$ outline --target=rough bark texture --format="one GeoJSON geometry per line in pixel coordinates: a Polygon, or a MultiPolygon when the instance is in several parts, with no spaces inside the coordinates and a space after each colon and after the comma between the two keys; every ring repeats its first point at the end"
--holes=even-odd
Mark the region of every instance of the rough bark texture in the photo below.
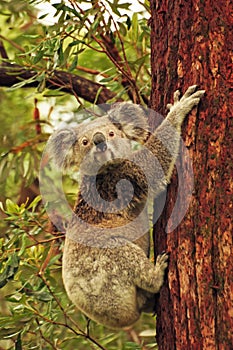
{"type": "MultiPolygon", "coordinates": [[[[164,231],[176,199],[177,187],[177,179],[175,175],[168,191],[166,203],[162,216],[155,226],[155,247],[156,253],[165,249],[171,252],[167,284],[161,290],[157,322],[157,341],[161,350],[181,349],[210,350],[214,349],[223,350],[233,349],[233,265],[232,222],[232,154],[233,150],[232,101],[232,46],[233,40],[231,28],[232,24],[230,0],[209,1],[194,0],[190,2],[184,1],[151,0],[152,20],[152,68],[153,86],[151,98],[151,105],[156,111],[165,114],[165,106],[171,100],[173,92],[178,88],[184,92],[189,85],[197,84],[207,92],[198,109],[194,110],[185,123],[183,130],[183,139],[190,152],[195,178],[193,194],[188,212],[178,228],[169,234],[164,231]]],[[[189,182],[185,159],[179,161],[179,166],[183,166],[183,175],[188,186],[189,182]]]]}

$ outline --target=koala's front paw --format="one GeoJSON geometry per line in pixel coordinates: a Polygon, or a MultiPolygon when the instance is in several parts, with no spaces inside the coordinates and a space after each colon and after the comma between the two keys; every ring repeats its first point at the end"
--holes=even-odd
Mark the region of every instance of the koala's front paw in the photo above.
{"type": "Polygon", "coordinates": [[[194,106],[198,105],[198,104],[205,93],[205,90],[197,90],[197,85],[192,85],[194,86],[190,86],[180,100],[180,92],[179,90],[175,91],[174,96],[174,103],[172,104],[168,104],[167,106],[171,113],[172,111],[178,112],[182,119],[191,111],[194,106]]]}
{"type": "Polygon", "coordinates": [[[191,108],[198,104],[200,100],[205,93],[205,90],[197,90],[197,85],[192,85],[194,86],[190,86],[180,100],[180,103],[188,103],[191,108]]]}

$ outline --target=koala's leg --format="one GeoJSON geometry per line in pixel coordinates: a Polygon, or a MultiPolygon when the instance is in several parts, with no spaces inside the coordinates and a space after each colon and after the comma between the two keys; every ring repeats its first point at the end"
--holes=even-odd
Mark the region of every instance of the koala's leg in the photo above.
{"type": "Polygon", "coordinates": [[[137,291],[137,304],[140,311],[141,312],[151,313],[154,312],[155,308],[155,294],[146,291],[138,288],[137,291]]]}
{"type": "Polygon", "coordinates": [[[157,258],[155,266],[145,257],[144,259],[141,259],[139,263],[135,265],[135,282],[136,286],[148,292],[154,293],[158,293],[160,290],[163,284],[165,271],[168,265],[168,259],[169,257],[167,253],[160,254],[157,258]]]}

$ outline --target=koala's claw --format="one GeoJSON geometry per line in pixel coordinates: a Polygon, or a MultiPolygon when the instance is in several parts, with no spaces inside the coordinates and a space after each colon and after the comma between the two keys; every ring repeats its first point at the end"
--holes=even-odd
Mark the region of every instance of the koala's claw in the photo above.
{"type": "Polygon", "coordinates": [[[181,99],[182,100],[186,99],[187,98],[193,94],[197,89],[198,86],[197,85],[193,85],[189,87],[184,94],[181,99]]]}
{"type": "Polygon", "coordinates": [[[167,252],[162,252],[161,254],[157,256],[156,262],[156,266],[157,266],[165,270],[168,265],[169,255],[167,252]]]}
{"type": "Polygon", "coordinates": [[[166,106],[169,111],[171,110],[169,109],[171,109],[173,105],[170,103],[168,104],[166,105],[168,106],[166,106]]]}
{"type": "Polygon", "coordinates": [[[199,99],[204,95],[205,91],[206,90],[197,90],[196,92],[197,86],[198,85],[194,85],[190,87],[189,87],[181,99],[181,101],[186,100],[184,99],[192,98],[193,100],[197,98],[199,103],[199,99]]]}
{"type": "Polygon", "coordinates": [[[168,255],[168,259],[170,256],[170,252],[166,252],[164,249],[159,255],[164,255],[164,254],[168,255]]]}
{"type": "Polygon", "coordinates": [[[174,101],[174,103],[177,103],[180,99],[180,93],[181,95],[180,90],[176,90],[173,95],[174,101]]]}
{"type": "Polygon", "coordinates": [[[179,99],[180,95],[180,91],[179,90],[175,91],[174,96],[174,104],[178,102],[183,102],[183,101],[188,99],[189,98],[195,99],[196,98],[200,99],[204,94],[205,92],[205,90],[197,90],[198,86],[196,85],[194,85],[189,87],[181,98],[182,99],[179,99]]]}

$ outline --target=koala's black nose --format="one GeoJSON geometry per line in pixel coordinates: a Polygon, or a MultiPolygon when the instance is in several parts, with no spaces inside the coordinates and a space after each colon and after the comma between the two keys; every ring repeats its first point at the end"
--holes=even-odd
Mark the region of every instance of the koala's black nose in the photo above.
{"type": "Polygon", "coordinates": [[[105,135],[100,132],[96,132],[98,133],[95,133],[93,137],[93,141],[96,146],[97,150],[102,151],[102,152],[106,151],[107,147],[105,135]]]}

